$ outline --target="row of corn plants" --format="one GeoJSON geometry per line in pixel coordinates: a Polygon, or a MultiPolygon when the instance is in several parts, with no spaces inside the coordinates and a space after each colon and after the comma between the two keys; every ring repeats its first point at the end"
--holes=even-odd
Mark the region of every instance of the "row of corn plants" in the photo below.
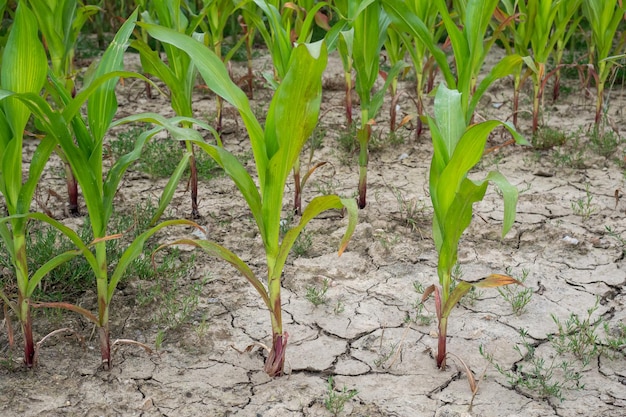
{"type": "Polygon", "coordinates": [[[526,143],[511,125],[490,121],[474,124],[474,111],[481,97],[496,80],[513,75],[517,88],[529,76],[540,88],[532,90],[536,102],[540,103],[547,78],[546,67],[553,50],[563,49],[573,34],[571,20],[588,22],[600,115],[604,104],[601,85],[607,81],[623,42],[614,42],[625,9],[620,1],[581,1],[578,8],[566,2],[476,0],[458,1],[451,10],[447,1],[417,2],[394,0],[326,1],[167,1],[137,2],[138,9],[124,19],[111,43],[80,85],[73,78],[72,56],[80,29],[98,9],[71,0],[48,2],[49,14],[35,1],[20,2],[11,13],[12,25],[3,50],[0,78],[0,187],[7,213],[0,221],[0,235],[12,261],[17,287],[16,296],[0,291],[0,297],[18,318],[24,338],[24,360],[27,366],[35,365],[31,307],[61,307],[83,315],[98,328],[103,367],[112,366],[108,307],[128,266],[140,255],[147,240],[163,228],[178,225],[200,227],[187,219],[160,220],[188,164],[192,174],[192,215],[198,215],[193,163],[197,149],[210,155],[232,180],[249,207],[262,240],[266,256],[266,278],[259,277],[237,254],[209,239],[181,239],[173,244],[192,245],[233,265],[257,291],[270,315],[272,342],[264,369],[272,377],[283,373],[288,334],[283,328],[280,291],[283,268],[294,242],[310,220],[328,209],[346,209],[348,224],[338,252],[343,253],[356,225],[358,208],[366,207],[368,148],[372,128],[388,87],[397,101],[397,78],[408,71],[404,59],[408,55],[417,78],[417,122],[430,128],[434,151],[430,174],[430,194],[434,210],[433,237],[439,256],[438,284],[429,287],[424,296],[434,295],[439,326],[438,366],[445,367],[448,318],[455,304],[474,286],[491,287],[516,283],[510,276],[497,274],[453,286],[452,278],[460,237],[471,221],[473,204],[483,199],[489,182],[499,187],[504,199],[504,235],[513,225],[518,191],[496,170],[480,181],[470,180],[467,174],[481,159],[489,132],[503,124],[518,143],[526,143]],[[300,212],[299,222],[281,237],[280,228],[284,193],[291,171],[300,190],[299,157],[318,121],[322,97],[321,80],[330,50],[341,55],[346,81],[346,118],[352,118],[351,89],[360,97],[360,121],[356,139],[360,147],[358,201],[333,195],[314,197],[300,212]],[[145,144],[164,129],[187,149],[179,165],[164,188],[151,226],[132,242],[111,271],[106,242],[123,236],[109,234],[108,226],[118,186],[130,164],[138,159],[145,144]],[[47,215],[31,211],[34,192],[51,153],[58,152],[82,192],[95,240],[84,243],[77,233],[47,215]],[[254,33],[259,33],[271,53],[275,71],[266,80],[275,91],[263,123],[253,114],[248,97],[230,77],[226,64],[236,49],[246,43],[249,62],[254,33]],[[93,270],[98,300],[96,313],[66,302],[37,303],[30,297],[49,271],[76,256],[84,256],[93,270]],[[176,117],[166,118],[157,114],[137,114],[115,120],[117,105],[115,88],[120,78],[136,78],[168,97],[176,117]],[[54,257],[36,271],[29,271],[26,258],[27,223],[47,222],[67,236],[77,248],[54,257]],[[249,137],[255,168],[252,175],[220,139],[221,107],[224,102],[238,110],[249,137]],[[152,127],[138,138],[133,150],[105,168],[102,147],[110,128],[128,123],[149,123],[152,127]],[[197,74],[216,96],[218,105],[215,127],[194,118],[191,100],[197,74]],[[40,139],[28,168],[22,165],[24,134],[31,118],[40,139]],[[507,48],[507,56],[480,78],[485,58],[496,41],[507,48]],[[442,72],[444,82],[437,88],[432,116],[427,116],[423,103],[423,92],[434,87],[434,71],[442,72]],[[123,58],[129,46],[139,52],[144,74],[124,71],[123,58]],[[222,50],[229,21],[244,32],[231,34],[232,49],[225,55],[222,50]],[[392,64],[388,71],[381,71],[380,58],[384,50],[392,64]],[[59,31],[49,16],[60,16],[64,30],[59,31]],[[146,74],[161,81],[168,89],[162,92],[146,74]],[[384,87],[373,90],[379,76],[384,87]],[[213,138],[208,142],[200,131],[213,138]]]}

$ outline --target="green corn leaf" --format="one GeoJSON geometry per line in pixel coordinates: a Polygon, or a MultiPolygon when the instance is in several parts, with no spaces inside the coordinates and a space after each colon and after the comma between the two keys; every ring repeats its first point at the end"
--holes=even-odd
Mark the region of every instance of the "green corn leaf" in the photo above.
{"type": "Polygon", "coordinates": [[[56,256],[49,260],[43,265],[36,270],[29,279],[28,288],[26,292],[26,297],[31,297],[34,291],[40,283],[43,278],[54,269],[58,266],[67,262],[82,253],[78,250],[70,250],[56,256]]]}
{"type": "Polygon", "coordinates": [[[270,104],[266,120],[265,141],[269,162],[265,177],[265,182],[261,184],[263,203],[262,211],[265,222],[267,240],[272,246],[271,253],[277,249],[282,198],[286,181],[303,147],[317,124],[320,109],[322,85],[321,78],[327,62],[327,53],[324,43],[321,41],[314,44],[300,45],[293,50],[289,70],[276,92],[270,104]]]}
{"type": "Polygon", "coordinates": [[[441,285],[445,285],[444,281],[450,276],[450,272],[457,261],[458,245],[460,238],[463,233],[471,223],[474,203],[482,200],[486,192],[488,184],[487,182],[478,185],[466,178],[465,178],[452,203],[447,207],[445,213],[440,214],[440,210],[436,210],[437,220],[442,238],[439,253],[438,271],[441,285]]]}
{"type": "MultiPolygon", "coordinates": [[[[117,110],[117,101],[115,93],[115,86],[117,83],[117,79],[111,79],[102,85],[89,97],[87,109],[89,128],[95,142],[93,145],[92,152],[101,152],[102,146],[102,141],[117,110]]],[[[134,29],[138,13],[136,9],[118,31],[111,43],[103,55],[94,74],[94,79],[111,72],[123,69],[123,58],[128,46],[128,40],[134,29]]],[[[85,84],[89,85],[90,79],[85,84]]]]}
{"type": "Polygon", "coordinates": [[[391,68],[387,74],[383,87],[374,94],[371,99],[368,110],[368,114],[372,117],[378,113],[383,104],[385,94],[388,90],[389,86],[402,70],[408,65],[403,61],[399,61],[391,68]]]}
{"type": "Polygon", "coordinates": [[[266,15],[271,31],[270,42],[267,44],[271,51],[271,56],[279,78],[283,79],[287,72],[289,67],[289,61],[292,49],[290,35],[290,31],[283,25],[280,14],[277,8],[263,0],[253,0],[257,5],[266,15]]]}
{"type": "Polygon", "coordinates": [[[405,0],[382,0],[384,8],[392,22],[401,30],[410,33],[413,37],[426,46],[435,59],[449,88],[456,88],[456,80],[452,72],[445,53],[436,43],[431,32],[426,24],[417,16],[406,7],[405,0]]]}
{"type": "Polygon", "coordinates": [[[354,45],[354,28],[350,28],[349,30],[346,30],[339,33],[338,49],[342,62],[344,71],[346,72],[352,70],[353,43],[354,45]]]}
{"type": "MultiPolygon", "coordinates": [[[[270,301],[268,293],[266,288],[244,261],[240,259],[237,255],[220,245],[214,242],[206,240],[202,240],[180,239],[166,246],[183,245],[190,245],[201,249],[208,254],[212,256],[223,260],[231,264],[236,270],[240,272],[257,291],[261,297],[269,311],[273,314],[273,307],[270,301]]],[[[163,249],[164,245],[156,249],[158,250],[163,249]]]]}
{"type": "Polygon", "coordinates": [[[348,215],[348,226],[340,244],[339,251],[339,256],[343,253],[356,227],[358,212],[358,208],[354,199],[342,199],[336,195],[316,196],[306,207],[301,216],[299,223],[288,231],[281,242],[279,254],[278,254],[275,268],[281,271],[290,251],[297,238],[311,220],[326,211],[333,209],[341,209],[346,208],[348,215]]]}
{"type": "Polygon", "coordinates": [[[110,303],[116,288],[130,264],[142,254],[145,243],[147,240],[159,231],[166,227],[180,225],[197,227],[197,223],[184,219],[176,219],[163,222],[138,235],[123,253],[118,262],[112,274],[108,284],[107,297],[107,303],[110,303]]]}
{"type": "Polygon", "coordinates": [[[458,142],[465,130],[466,126],[465,119],[462,108],[462,97],[460,92],[456,90],[452,90],[442,84],[437,89],[435,100],[434,113],[437,127],[441,134],[437,138],[433,138],[434,140],[435,149],[445,149],[446,153],[443,156],[446,163],[452,156],[456,148],[458,142]],[[435,145],[435,139],[441,140],[440,144],[438,140],[435,145]]]}
{"type": "Polygon", "coordinates": [[[378,76],[380,47],[379,49],[379,28],[380,8],[378,3],[374,2],[360,12],[354,22],[353,66],[357,74],[355,85],[355,89],[359,95],[363,107],[369,107],[371,90],[378,76]]]}
{"type": "Polygon", "coordinates": [[[203,141],[191,141],[196,145],[205,151],[224,171],[235,183],[245,200],[252,213],[259,230],[265,246],[269,245],[262,210],[262,200],[256,185],[254,181],[246,169],[236,157],[228,151],[221,147],[206,143],[203,141]]]}
{"type": "Polygon", "coordinates": [[[494,66],[492,68],[488,74],[479,84],[472,96],[470,104],[465,116],[466,123],[470,121],[477,105],[484,94],[494,81],[520,71],[522,63],[525,60],[519,54],[512,54],[506,56],[502,59],[494,66]]]}
{"type": "Polygon", "coordinates": [[[193,154],[192,152],[185,152],[182,157],[176,168],[168,180],[168,181],[161,194],[157,208],[150,222],[151,226],[155,224],[165,211],[165,210],[171,201],[178,185],[181,179],[184,174],[189,162],[189,160],[193,154]]]}
{"type": "Polygon", "coordinates": [[[249,133],[256,165],[260,182],[265,184],[265,173],[268,160],[263,138],[263,131],[252,111],[248,100],[244,92],[233,83],[222,61],[207,47],[185,35],[167,28],[143,23],[137,23],[142,27],[154,38],[161,42],[173,45],[188,53],[208,87],[238,109],[249,133]]]}

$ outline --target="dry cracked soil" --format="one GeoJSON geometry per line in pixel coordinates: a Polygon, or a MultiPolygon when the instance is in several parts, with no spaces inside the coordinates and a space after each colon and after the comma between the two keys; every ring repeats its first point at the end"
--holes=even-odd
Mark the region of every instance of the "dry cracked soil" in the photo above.
{"type": "MultiPolygon", "coordinates": [[[[555,103],[545,100],[544,125],[571,135],[566,144],[552,149],[506,146],[486,155],[472,177],[497,168],[521,189],[515,227],[501,239],[502,199],[493,187],[476,207],[474,218],[460,244],[458,275],[471,281],[495,272],[526,278],[525,287],[513,288],[507,300],[495,288],[472,293],[452,312],[449,324],[448,367],[444,371],[435,367],[436,325],[432,298],[420,311],[418,290],[435,282],[437,257],[431,236],[431,209],[427,185],[431,148],[428,131],[417,140],[410,124],[399,129],[395,140],[388,135],[388,103],[378,116],[369,168],[368,206],[359,212],[359,224],[346,252],[339,258],[335,252],[348,221],[335,211],[314,219],[306,229],[311,243],[300,255],[290,255],[283,279],[284,328],[289,335],[285,376],[270,379],[262,370],[270,335],[270,318],[252,287],[224,262],[197,254],[192,270],[179,282],[178,307],[195,290],[199,295],[186,319],[168,329],[153,318],[158,306],[136,302],[146,283],[129,276],[121,285],[112,303],[112,338],[134,340],[153,347],[152,354],[133,344],[117,343],[112,371],[101,370],[97,341],[89,324],[73,314],[37,315],[36,333],[39,338],[58,328],[72,327],[84,340],[59,334],[47,339],[40,349],[38,368],[24,371],[18,347],[10,348],[5,330],[0,333],[0,416],[17,416],[241,416],[266,417],[333,416],[560,416],[622,416],[626,414],[626,359],[624,355],[626,206],[623,143],[605,156],[598,156],[588,138],[593,119],[593,97],[572,83],[571,91],[555,103]],[[511,297],[527,289],[528,305],[514,313],[511,297]],[[316,307],[306,294],[328,285],[321,304],[316,307]],[[473,395],[465,368],[470,369],[479,385],[473,395]]],[[[312,160],[329,162],[313,174],[303,193],[304,204],[317,194],[330,191],[346,196],[354,196],[358,179],[357,156],[339,145],[346,129],[343,111],[343,76],[339,60],[333,56],[325,76],[321,121],[322,141],[312,160]]],[[[220,176],[200,184],[200,223],[208,229],[209,237],[236,252],[262,276],[264,261],[262,246],[249,212],[228,177],[220,176]]],[[[165,182],[131,170],[119,190],[116,205],[127,208],[150,199],[156,200],[165,182]]],[[[147,98],[140,83],[127,82],[119,88],[120,115],[150,110],[172,115],[166,98],[147,98]]],[[[40,186],[46,210],[76,228],[84,219],[66,217],[58,161],[52,161],[40,186]]],[[[507,118],[511,112],[512,81],[497,81],[481,102],[476,118],[507,118]]],[[[226,106],[223,142],[234,154],[249,156],[247,136],[233,109],[226,106]]],[[[626,93],[615,87],[610,94],[608,117],[623,138],[626,93]]],[[[215,112],[214,96],[200,89],[193,100],[195,113],[209,119],[215,112]]],[[[189,191],[181,183],[167,216],[189,216],[189,191]]],[[[414,112],[412,82],[401,82],[400,117],[414,112]]],[[[252,105],[261,116],[272,92],[259,83],[252,105]]],[[[272,67],[268,56],[255,59],[257,82],[272,67]]],[[[82,294],[76,302],[95,309],[94,291],[82,294]]],[[[164,243],[192,232],[177,230],[158,236],[164,243]]],[[[285,194],[285,217],[292,207],[293,185],[289,184],[285,194]]],[[[505,133],[495,133],[488,146],[497,146],[507,141],[505,133]]],[[[521,129],[527,136],[530,119],[521,117],[521,129]]],[[[130,69],[139,60],[129,55],[130,69]]],[[[181,256],[190,256],[191,250],[182,248],[181,256]]],[[[489,59],[493,63],[499,58],[497,50],[489,59]]]]}

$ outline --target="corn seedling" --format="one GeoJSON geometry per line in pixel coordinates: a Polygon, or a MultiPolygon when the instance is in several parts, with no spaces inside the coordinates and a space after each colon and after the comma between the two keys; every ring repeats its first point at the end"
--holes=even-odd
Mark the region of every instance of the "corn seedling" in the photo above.
{"type": "MultiPolygon", "coordinates": [[[[152,75],[163,81],[169,89],[169,96],[172,108],[177,115],[183,117],[192,117],[193,113],[191,104],[193,91],[197,74],[197,70],[186,54],[164,43],[163,48],[167,57],[167,61],[162,60],[159,52],[151,49],[147,41],[142,39],[136,39],[130,45],[139,52],[144,72],[152,75]]],[[[141,13],[143,22],[154,23],[158,20],[161,25],[172,28],[174,30],[191,35],[196,30],[206,11],[190,20],[183,13],[180,0],[172,1],[157,0],[152,3],[153,18],[147,10],[141,13]]],[[[191,217],[199,218],[197,195],[198,177],[194,148],[190,142],[184,142],[188,154],[180,160],[180,164],[171,177],[159,205],[159,209],[152,220],[153,225],[158,220],[173,196],[173,192],[188,164],[190,171],[191,217]]],[[[191,127],[191,122],[184,122],[184,127],[191,127]]]]}
{"type": "Polygon", "coordinates": [[[18,291],[18,302],[10,301],[4,291],[0,291],[0,296],[6,305],[14,311],[19,321],[24,341],[24,362],[28,368],[34,365],[35,346],[33,340],[30,298],[44,276],[57,265],[77,255],[77,251],[68,251],[51,259],[31,275],[28,268],[26,245],[27,218],[36,187],[45,165],[56,144],[52,137],[47,136],[40,140],[27,172],[23,171],[22,159],[24,130],[31,115],[31,109],[11,95],[38,95],[44,85],[48,66],[45,51],[38,37],[38,28],[36,18],[25,2],[20,2],[17,8],[12,29],[9,34],[2,58],[0,99],[2,106],[0,110],[0,192],[4,198],[8,217],[0,218],[0,235],[8,252],[15,275],[18,291]]]}
{"type": "MultiPolygon", "coordinates": [[[[459,104],[462,109],[462,115],[467,125],[472,120],[475,108],[483,94],[494,81],[512,74],[522,64],[522,58],[516,54],[509,55],[499,61],[479,83],[478,76],[486,56],[498,36],[492,36],[486,39],[486,33],[499,0],[469,0],[463,3],[464,7],[457,9],[460,20],[460,26],[454,21],[453,16],[445,0],[434,0],[445,27],[454,53],[455,75],[453,68],[444,52],[437,44],[432,31],[420,17],[407,8],[403,0],[381,0],[385,10],[394,24],[401,30],[423,43],[430,52],[439,66],[448,88],[458,90],[462,98],[459,104]]],[[[499,27],[496,32],[503,29],[499,27]]]]}
{"type": "MultiPolygon", "coordinates": [[[[90,17],[99,11],[98,6],[88,5],[79,5],[78,0],[29,0],[32,10],[37,18],[39,29],[42,34],[50,60],[51,70],[57,78],[64,80],[66,91],[74,95],[76,91],[74,83],[75,72],[73,63],[76,45],[81,29],[90,17]]],[[[78,184],[72,172],[69,164],[61,150],[57,148],[59,155],[64,162],[69,202],[69,214],[76,217],[80,214],[78,204],[78,184]]]]}
{"type": "MultiPolygon", "coordinates": [[[[98,316],[81,307],[65,303],[39,303],[40,307],[59,307],[78,312],[97,325],[103,366],[109,369],[111,365],[111,348],[109,330],[109,306],[117,285],[132,261],[139,256],[146,240],[165,226],[192,223],[184,220],[172,220],[164,222],[138,236],[128,247],[119,260],[112,274],[108,274],[107,249],[106,242],[120,237],[108,234],[108,225],[113,209],[113,201],[119,184],[128,166],[140,157],[141,150],[146,141],[163,129],[168,129],[171,134],[186,138],[198,134],[195,130],[176,127],[182,120],[176,119],[171,123],[160,116],[147,119],[159,125],[139,137],[133,151],[116,161],[105,176],[103,172],[103,139],[110,126],[117,107],[114,88],[120,76],[143,78],[138,74],[121,71],[128,40],[135,26],[137,11],[124,23],[83,88],[73,99],[60,81],[50,72],[50,87],[65,106],[57,110],[53,109],[49,103],[36,94],[22,93],[4,90],[0,94],[0,99],[23,102],[33,113],[40,129],[45,133],[45,137],[52,146],[57,145],[61,147],[81,188],[88,211],[94,240],[86,245],[74,231],[45,215],[38,213],[9,217],[18,219],[33,218],[46,222],[62,231],[77,247],[73,255],[81,253],[85,256],[95,275],[98,301],[98,316]],[[87,100],[87,120],[78,112],[87,100]]],[[[67,253],[64,259],[58,257],[45,264],[58,264],[69,257],[67,253]]],[[[147,118],[143,116],[130,117],[129,121],[139,121],[147,118]]],[[[30,52],[33,46],[23,47],[30,52]]],[[[18,200],[12,193],[10,200],[18,200]]],[[[116,123],[123,123],[128,120],[121,120],[116,123]]],[[[38,281],[43,277],[36,275],[38,281]]]]}
{"type": "Polygon", "coordinates": [[[554,63],[555,69],[553,89],[553,102],[559,98],[561,87],[560,81],[561,77],[561,69],[564,52],[572,37],[576,32],[583,17],[581,9],[582,0],[573,0],[571,1],[562,1],[558,2],[556,14],[554,21],[555,28],[562,28],[560,31],[560,36],[557,40],[554,53],[554,63]]]}
{"type": "Polygon", "coordinates": [[[296,239],[310,220],[326,210],[346,208],[349,216],[349,224],[339,249],[340,255],[347,245],[356,225],[356,206],[353,200],[340,198],[334,195],[314,197],[303,211],[298,224],[292,228],[280,239],[282,203],[286,181],[304,145],[317,124],[321,99],[321,75],[326,66],[327,54],[325,43],[301,44],[294,48],[289,63],[289,69],[277,89],[269,106],[264,131],[252,112],[246,94],[232,82],[224,65],[215,54],[198,42],[184,35],[163,27],[143,24],[152,37],[184,50],[194,62],[208,87],[238,109],[249,134],[258,178],[258,188],[251,176],[236,157],[219,145],[211,145],[202,140],[194,141],[215,160],[235,183],[251,211],[262,238],[267,260],[267,284],[263,283],[243,260],[228,249],[208,240],[183,240],[178,242],[196,246],[208,253],[232,264],[255,288],[269,311],[272,325],[272,347],[266,361],[265,370],[271,376],[282,375],[288,334],[283,331],[280,290],[283,267],[296,239]]]}
{"type": "Polygon", "coordinates": [[[340,415],[344,408],[346,403],[356,396],[359,392],[355,389],[349,390],[344,386],[341,391],[337,391],[336,388],[335,383],[332,376],[329,376],[328,380],[327,391],[327,396],[324,401],[324,405],[327,410],[332,413],[333,416],[336,417],[340,415]]]}
{"type": "MultiPolygon", "coordinates": [[[[256,4],[265,14],[269,23],[269,32],[260,18],[254,19],[255,15],[251,15],[256,27],[262,36],[271,53],[274,69],[273,78],[266,77],[272,87],[277,88],[288,71],[290,58],[294,48],[294,40],[298,39],[295,44],[301,44],[309,41],[312,35],[314,22],[319,22],[320,9],[328,4],[320,2],[315,5],[311,4],[309,9],[303,8],[291,2],[284,3],[282,16],[277,8],[265,0],[255,0],[256,4]]],[[[308,179],[314,171],[326,163],[319,163],[311,166],[314,148],[311,146],[308,171],[301,177],[300,157],[296,161],[293,168],[293,174],[295,187],[294,196],[294,212],[299,215],[302,211],[302,203],[301,192],[308,179]]]]}
{"type": "Polygon", "coordinates": [[[493,120],[470,126],[466,125],[460,92],[448,89],[445,85],[440,85],[435,98],[434,118],[428,118],[434,149],[429,178],[429,188],[434,211],[433,222],[433,236],[439,257],[438,266],[439,286],[431,285],[424,291],[423,300],[434,294],[437,318],[439,322],[438,331],[439,335],[437,359],[437,367],[445,368],[447,325],[448,318],[453,308],[473,287],[486,288],[518,283],[515,279],[506,275],[493,274],[474,282],[458,281],[452,291],[453,277],[453,268],[457,264],[458,246],[461,235],[471,222],[474,203],[482,200],[490,182],[496,185],[501,191],[504,201],[503,237],[508,232],[514,223],[518,192],[517,188],[511,185],[499,171],[491,171],[484,180],[478,181],[471,180],[467,177],[469,172],[481,159],[488,136],[492,130],[501,125],[508,129],[518,143],[525,145],[526,141],[510,126],[493,120]]]}
{"type": "MultiPolygon", "coordinates": [[[[416,80],[416,92],[417,122],[416,137],[420,137],[423,129],[422,117],[424,114],[424,96],[425,92],[433,88],[431,83],[428,87],[425,81],[432,82],[433,75],[435,68],[433,59],[424,43],[415,38],[405,31],[401,29],[401,26],[392,25],[391,30],[396,31],[401,38],[402,43],[407,49],[415,72],[416,80]]],[[[444,28],[443,26],[437,24],[438,14],[438,10],[435,2],[429,2],[414,0],[405,2],[408,9],[423,22],[434,40],[439,39],[444,28]]]]}
{"type": "Polygon", "coordinates": [[[615,46],[614,43],[620,22],[625,18],[626,6],[621,0],[583,0],[582,5],[583,13],[591,28],[590,57],[593,61],[594,69],[594,76],[596,87],[596,103],[595,126],[599,128],[605,106],[604,101],[604,94],[605,84],[616,62],[616,55],[620,53],[625,44],[626,38],[622,35],[615,46]]]}

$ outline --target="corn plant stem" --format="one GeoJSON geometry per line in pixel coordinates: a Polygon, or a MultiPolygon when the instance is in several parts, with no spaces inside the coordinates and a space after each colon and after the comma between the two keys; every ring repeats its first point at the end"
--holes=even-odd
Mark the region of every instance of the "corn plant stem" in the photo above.
{"type": "Polygon", "coordinates": [[[281,284],[280,280],[282,272],[282,268],[274,268],[268,255],[268,289],[271,308],[270,313],[272,329],[272,347],[265,364],[265,370],[270,377],[283,375],[285,354],[287,338],[283,333],[282,323],[281,288],[281,284]]]}
{"type": "Polygon", "coordinates": [[[361,209],[365,208],[366,204],[367,184],[367,177],[368,153],[368,146],[371,134],[371,128],[367,123],[367,111],[364,111],[362,117],[365,118],[361,128],[357,132],[357,136],[360,148],[359,159],[359,176],[358,193],[359,191],[358,207],[361,209]]]}
{"type": "Polygon", "coordinates": [[[24,232],[14,232],[15,266],[18,288],[18,316],[20,323],[24,340],[24,362],[26,366],[30,368],[34,365],[34,346],[32,330],[32,321],[28,293],[28,273],[26,249],[26,240],[24,232]]]}
{"type": "Polygon", "coordinates": [[[293,170],[294,186],[295,189],[294,194],[294,210],[295,214],[301,214],[302,210],[302,199],[301,195],[302,187],[300,176],[300,158],[298,158],[295,163],[293,170]]]}
{"type": "Polygon", "coordinates": [[[397,114],[396,107],[398,100],[398,95],[397,91],[398,83],[398,78],[395,76],[390,86],[391,103],[390,108],[389,114],[390,118],[390,131],[395,133],[396,127],[396,122],[397,114]]]}
{"type": "Polygon", "coordinates": [[[442,317],[439,321],[438,330],[438,344],[437,357],[436,361],[438,369],[445,369],[446,365],[446,361],[447,349],[446,345],[447,343],[447,325],[448,317],[442,317]]]}
{"type": "Polygon", "coordinates": [[[65,162],[64,164],[65,166],[66,180],[68,195],[68,210],[70,215],[75,217],[80,216],[78,201],[78,183],[76,179],[69,163],[65,162]]]}
{"type": "Polygon", "coordinates": [[[352,124],[352,92],[353,86],[351,72],[351,68],[350,71],[344,71],[345,83],[345,103],[346,121],[349,128],[352,124]]]}
{"type": "Polygon", "coordinates": [[[537,132],[539,123],[540,103],[541,97],[541,79],[536,79],[533,86],[533,113],[532,130],[533,134],[537,132]]]}
{"type": "Polygon", "coordinates": [[[106,242],[102,241],[95,244],[96,256],[96,260],[99,267],[96,273],[96,279],[98,303],[98,328],[100,344],[102,365],[106,370],[111,368],[109,324],[109,308],[107,263],[106,242]]]}

